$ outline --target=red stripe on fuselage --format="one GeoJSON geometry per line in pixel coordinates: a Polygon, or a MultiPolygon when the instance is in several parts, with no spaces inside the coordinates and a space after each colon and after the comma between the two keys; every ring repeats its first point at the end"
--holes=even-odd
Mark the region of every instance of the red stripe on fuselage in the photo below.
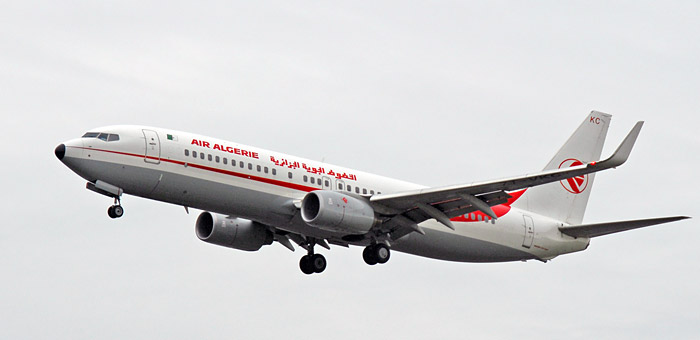
{"type": "MultiPolygon", "coordinates": [[[[223,174],[278,186],[301,191],[308,192],[317,190],[321,190],[321,188],[310,187],[298,184],[262,177],[211,167],[203,165],[175,160],[159,158],[150,156],[145,156],[141,154],[135,154],[110,150],[81,147],[74,147],[74,148],[115,154],[146,159],[159,160],[159,161],[171,163],[199,169],[223,174]]],[[[522,190],[510,193],[511,197],[506,203],[491,207],[498,218],[502,217],[509,212],[513,203],[522,196],[527,189],[522,190]]],[[[491,218],[479,211],[476,211],[469,214],[475,214],[474,219],[468,218],[462,215],[449,219],[455,222],[480,222],[491,218]]]]}
{"type": "Polygon", "coordinates": [[[308,192],[321,189],[322,188],[311,187],[307,186],[273,179],[246,174],[203,165],[175,160],[160,158],[149,156],[148,157],[141,154],[135,154],[110,150],[81,147],[74,147],[76,148],[91,151],[96,151],[146,159],[159,160],[159,161],[171,163],[199,169],[223,174],[278,186],[296,190],[308,192]]]}

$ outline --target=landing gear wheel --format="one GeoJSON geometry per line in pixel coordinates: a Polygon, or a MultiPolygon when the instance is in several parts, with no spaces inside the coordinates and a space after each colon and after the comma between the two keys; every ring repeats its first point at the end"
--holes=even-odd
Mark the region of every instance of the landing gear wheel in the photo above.
{"type": "Polygon", "coordinates": [[[380,264],[384,264],[389,260],[390,256],[390,250],[388,246],[382,243],[370,245],[363,250],[363,258],[366,263],[370,265],[380,264]]]}
{"type": "Polygon", "coordinates": [[[320,254],[315,254],[310,257],[310,259],[311,267],[315,273],[320,273],[324,271],[327,265],[327,262],[324,256],[320,254]]]}
{"type": "Polygon", "coordinates": [[[108,216],[114,219],[119,218],[123,216],[124,210],[122,206],[120,205],[113,205],[108,208],[108,216]]]}
{"type": "Polygon", "coordinates": [[[304,255],[300,260],[299,264],[301,271],[305,274],[309,275],[314,273],[314,267],[313,269],[312,264],[311,257],[308,255],[304,255]]]}
{"type": "Polygon", "coordinates": [[[363,253],[363,260],[369,265],[374,265],[378,263],[378,262],[373,253],[373,246],[371,245],[364,248],[363,253]]]}
{"type": "Polygon", "coordinates": [[[377,263],[382,264],[386,263],[389,260],[390,256],[390,252],[389,247],[382,243],[379,243],[373,246],[373,253],[374,257],[377,261],[377,263]]]}

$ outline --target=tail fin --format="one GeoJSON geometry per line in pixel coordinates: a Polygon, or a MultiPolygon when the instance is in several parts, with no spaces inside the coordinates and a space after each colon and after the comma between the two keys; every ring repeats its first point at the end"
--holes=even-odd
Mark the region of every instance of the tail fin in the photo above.
{"type": "MultiPolygon", "coordinates": [[[[529,188],[512,206],[526,210],[570,224],[576,225],[581,224],[593,184],[595,174],[589,174],[554,183],[529,188]]],[[[544,170],[563,168],[584,164],[588,162],[600,160],[603,146],[611,119],[611,115],[602,112],[592,111],[547,165],[544,170]]]]}

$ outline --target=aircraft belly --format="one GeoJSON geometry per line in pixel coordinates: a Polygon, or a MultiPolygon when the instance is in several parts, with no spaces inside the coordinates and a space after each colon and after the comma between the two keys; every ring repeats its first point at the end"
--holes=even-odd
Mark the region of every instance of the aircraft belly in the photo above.
{"type": "Polygon", "coordinates": [[[424,228],[425,235],[414,233],[408,235],[392,243],[392,249],[403,252],[421,256],[450,261],[467,262],[493,262],[516,261],[538,258],[537,257],[525,251],[498,243],[464,235],[448,231],[441,231],[437,229],[428,228],[424,228]]]}

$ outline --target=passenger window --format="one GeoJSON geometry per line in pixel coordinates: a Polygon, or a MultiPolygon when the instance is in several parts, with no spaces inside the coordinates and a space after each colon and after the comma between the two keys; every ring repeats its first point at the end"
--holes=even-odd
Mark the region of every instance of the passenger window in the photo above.
{"type": "Polygon", "coordinates": [[[269,171],[269,168],[268,167],[264,167],[264,172],[266,175],[269,171]]]}
{"type": "Polygon", "coordinates": [[[205,155],[202,151],[200,154],[200,157],[203,161],[205,159],[205,155]]]}
{"type": "Polygon", "coordinates": [[[352,188],[351,185],[347,185],[347,190],[348,192],[352,192],[352,188]]]}
{"type": "Polygon", "coordinates": [[[195,151],[193,151],[192,154],[194,158],[197,158],[197,152],[195,151]]]}
{"type": "Polygon", "coordinates": [[[330,187],[330,182],[327,180],[324,181],[324,186],[326,187],[330,187]]]}
{"type": "MultiPolygon", "coordinates": [[[[310,180],[312,184],[316,184],[314,183],[316,182],[314,177],[311,177],[310,180]]],[[[305,178],[308,176],[304,176],[305,178]]]]}
{"type": "Polygon", "coordinates": [[[217,156],[216,155],[215,160],[218,164],[220,162],[220,158],[221,157],[217,156]]]}
{"type": "Polygon", "coordinates": [[[245,167],[245,163],[241,161],[240,164],[240,168],[244,168],[245,167]]]}
{"type": "Polygon", "coordinates": [[[258,164],[256,168],[258,172],[261,172],[261,166],[259,165],[258,164]]]}
{"type": "Polygon", "coordinates": [[[291,179],[292,179],[293,175],[292,172],[288,172],[288,178],[291,179]]]}
{"type": "Polygon", "coordinates": [[[107,141],[108,137],[108,134],[104,133],[100,133],[97,138],[104,141],[107,141]]]}
{"type": "Polygon", "coordinates": [[[342,183],[338,183],[338,190],[342,190],[343,188],[343,184],[342,183]]]}
{"type": "Polygon", "coordinates": [[[308,176],[304,175],[303,177],[303,181],[306,182],[308,181],[308,176]]]}
{"type": "Polygon", "coordinates": [[[272,171],[272,175],[276,175],[276,171],[277,173],[276,169],[273,168],[272,171]]]}
{"type": "Polygon", "coordinates": [[[359,191],[359,187],[355,187],[355,192],[359,194],[360,190],[359,191]]]}
{"type": "Polygon", "coordinates": [[[208,154],[208,160],[211,161],[212,161],[212,155],[210,154],[208,154]]]}
{"type": "Polygon", "coordinates": [[[248,163],[248,169],[251,170],[253,169],[253,164],[252,163],[248,163]]]}
{"type": "Polygon", "coordinates": [[[236,162],[235,159],[231,159],[231,164],[232,166],[236,166],[236,162]]]}
{"type": "Polygon", "coordinates": [[[370,190],[370,194],[373,195],[374,195],[374,190],[370,190]]]}
{"type": "Polygon", "coordinates": [[[110,142],[115,141],[119,141],[119,135],[115,134],[109,134],[108,137],[107,141],[110,142]]]}
{"type": "Polygon", "coordinates": [[[378,195],[382,193],[381,192],[377,192],[378,195]]]}
{"type": "Polygon", "coordinates": [[[228,159],[224,157],[223,160],[223,164],[227,164],[227,161],[228,159]]]}
{"type": "Polygon", "coordinates": [[[185,156],[189,156],[189,151],[190,150],[186,149],[184,151],[185,156]]]}
{"type": "Polygon", "coordinates": [[[365,196],[367,193],[367,189],[365,188],[363,188],[362,191],[365,196]]]}

